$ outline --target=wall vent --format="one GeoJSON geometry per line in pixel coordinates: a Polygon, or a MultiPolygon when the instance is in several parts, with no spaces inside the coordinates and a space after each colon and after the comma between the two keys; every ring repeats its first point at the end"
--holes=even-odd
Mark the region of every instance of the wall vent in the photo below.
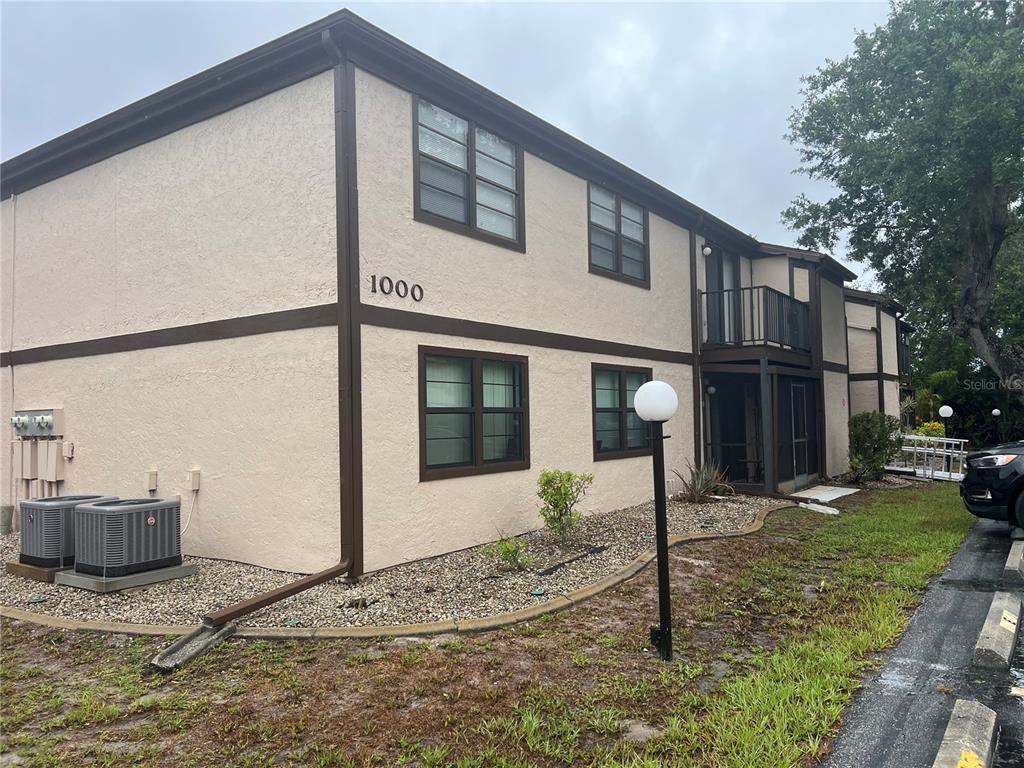
{"type": "Polygon", "coordinates": [[[21,533],[21,549],[18,560],[24,564],[48,568],[58,568],[73,565],[75,560],[75,537],[74,508],[81,503],[117,501],[117,497],[97,495],[67,495],[19,501],[21,533]]]}
{"type": "Polygon", "coordinates": [[[79,505],[75,511],[75,522],[77,549],[74,572],[110,578],[161,568],[176,566],[182,564],[180,540],[180,502],[176,499],[164,500],[146,498],[113,501],[79,505]]]}

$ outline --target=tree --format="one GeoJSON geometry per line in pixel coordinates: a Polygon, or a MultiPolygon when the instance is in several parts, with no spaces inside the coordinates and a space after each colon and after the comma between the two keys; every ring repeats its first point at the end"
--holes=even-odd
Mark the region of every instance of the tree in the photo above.
{"type": "Polygon", "coordinates": [[[833,183],[836,193],[821,203],[800,195],[783,214],[784,220],[801,231],[800,244],[830,251],[845,237],[849,258],[872,265],[885,289],[911,309],[911,318],[929,334],[954,334],[1004,382],[1024,381],[1024,235],[1021,220],[1024,197],[1024,0],[1005,2],[940,2],[936,0],[902,0],[893,3],[886,24],[856,36],[854,53],[840,61],[830,61],[804,80],[803,103],[792,115],[789,139],[799,146],[802,173],[833,183]]]}

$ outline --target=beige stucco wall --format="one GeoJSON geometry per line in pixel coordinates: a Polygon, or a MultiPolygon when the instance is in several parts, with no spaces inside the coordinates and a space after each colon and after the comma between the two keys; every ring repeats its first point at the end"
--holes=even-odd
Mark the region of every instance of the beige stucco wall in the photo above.
{"type": "Polygon", "coordinates": [[[850,391],[851,413],[854,414],[866,411],[878,411],[878,386],[877,381],[870,380],[850,381],[850,391]]]}
{"type": "Polygon", "coordinates": [[[795,266],[792,271],[793,277],[793,297],[801,301],[808,302],[810,299],[810,271],[809,266],[795,266]]]}
{"type": "MultiPolygon", "coordinates": [[[[4,203],[3,276],[17,295],[12,341],[19,348],[101,337],[328,302],[336,297],[335,164],[332,74],[327,72],[29,190],[4,203]],[[10,226],[8,210],[17,205],[16,226],[10,226]]],[[[10,313],[3,314],[5,350],[11,338],[10,313]]]]}
{"type": "Polygon", "coordinates": [[[890,374],[898,374],[896,318],[895,314],[883,308],[880,315],[881,325],[883,360],[883,372],[890,374]]]}
{"type": "Polygon", "coordinates": [[[785,294],[789,295],[789,257],[779,256],[777,257],[766,257],[753,260],[753,285],[757,286],[766,285],[772,287],[785,294]]]}
{"type": "MultiPolygon", "coordinates": [[[[198,467],[202,485],[183,545],[185,553],[246,561],[283,570],[314,571],[338,561],[339,551],[339,506],[337,329],[328,327],[18,366],[15,373],[14,408],[64,407],[66,439],[75,445],[74,459],[66,463],[62,493],[106,493],[127,497],[145,496],[144,472],[158,470],[158,497],[182,495],[183,525],[190,498],[185,471],[198,467]]],[[[5,477],[10,471],[10,454],[5,450],[5,477]]],[[[10,391],[5,369],[5,402],[10,391]]]]}
{"type": "Polygon", "coordinates": [[[690,350],[688,231],[650,214],[651,290],[588,273],[588,242],[587,181],[530,154],[525,154],[524,171],[526,253],[521,253],[414,220],[412,95],[359,69],[356,80],[361,295],[364,302],[427,313],[667,349],[690,350]],[[373,273],[422,285],[424,298],[421,302],[369,292],[373,273]]]}
{"type": "Polygon", "coordinates": [[[885,413],[891,416],[899,417],[900,394],[898,381],[883,381],[883,390],[885,413]]]}
{"type": "Polygon", "coordinates": [[[849,470],[849,440],[848,423],[849,419],[847,377],[844,373],[825,371],[823,377],[825,423],[825,449],[826,473],[830,476],[837,476],[849,470]]]}
{"type": "Polygon", "coordinates": [[[363,326],[363,383],[362,403],[365,559],[368,570],[493,540],[503,533],[512,534],[541,526],[535,481],[544,467],[595,473],[595,482],[580,507],[585,511],[609,511],[652,498],[650,457],[593,461],[591,362],[652,367],[655,378],[670,382],[680,396],[677,416],[666,425],[666,463],[669,476],[672,468],[684,469],[693,452],[691,367],[686,366],[363,326]],[[419,482],[418,346],[422,344],[528,356],[531,466],[528,470],[419,482]]]}
{"type": "Polygon", "coordinates": [[[846,312],[849,323],[855,326],[865,328],[873,328],[876,324],[876,312],[875,307],[863,304],[858,302],[846,301],[846,312]]]}
{"type": "Polygon", "coordinates": [[[822,276],[820,282],[820,294],[822,329],[822,348],[824,361],[847,365],[847,324],[842,284],[822,276]]]}
{"type": "Polygon", "coordinates": [[[866,328],[850,325],[847,329],[847,338],[849,346],[849,368],[851,373],[877,373],[877,350],[876,333],[874,328],[866,328]]]}

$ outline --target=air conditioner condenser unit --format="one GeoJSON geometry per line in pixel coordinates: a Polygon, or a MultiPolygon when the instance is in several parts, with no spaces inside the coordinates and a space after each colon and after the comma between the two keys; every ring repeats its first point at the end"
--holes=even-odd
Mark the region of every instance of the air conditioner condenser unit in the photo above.
{"type": "Polygon", "coordinates": [[[19,555],[19,563],[46,568],[56,568],[69,567],[74,564],[76,555],[74,512],[75,507],[80,504],[94,502],[98,503],[116,501],[118,497],[98,495],[68,495],[20,501],[21,549],[19,555]]]}
{"type": "Polygon", "coordinates": [[[181,565],[180,502],[176,499],[162,499],[145,498],[107,501],[80,505],[75,509],[76,550],[75,573],[111,578],[181,565]]]}

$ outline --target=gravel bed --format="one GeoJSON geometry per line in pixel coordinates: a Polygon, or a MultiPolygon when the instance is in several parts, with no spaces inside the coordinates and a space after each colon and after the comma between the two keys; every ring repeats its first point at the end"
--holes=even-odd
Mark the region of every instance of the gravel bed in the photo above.
{"type": "MultiPolygon", "coordinates": [[[[598,581],[654,547],[653,501],[630,508],[585,516],[572,544],[561,550],[546,529],[521,535],[535,561],[524,571],[506,571],[477,547],[372,573],[351,585],[335,579],[242,619],[248,626],[340,626],[387,625],[480,617],[530,606],[598,581]],[[576,556],[581,556],[543,576],[539,572],[576,556]]],[[[207,612],[292,581],[298,575],[235,562],[185,556],[185,561],[199,565],[196,575],[119,593],[99,594],[65,586],[41,583],[5,574],[0,577],[0,604],[72,618],[154,624],[195,624],[207,612]]],[[[669,501],[668,524],[670,534],[732,531],[752,522],[757,511],[778,503],[775,499],[739,495],[703,504],[669,501]]],[[[20,536],[16,533],[0,537],[0,556],[4,562],[17,559],[20,536]]]]}

